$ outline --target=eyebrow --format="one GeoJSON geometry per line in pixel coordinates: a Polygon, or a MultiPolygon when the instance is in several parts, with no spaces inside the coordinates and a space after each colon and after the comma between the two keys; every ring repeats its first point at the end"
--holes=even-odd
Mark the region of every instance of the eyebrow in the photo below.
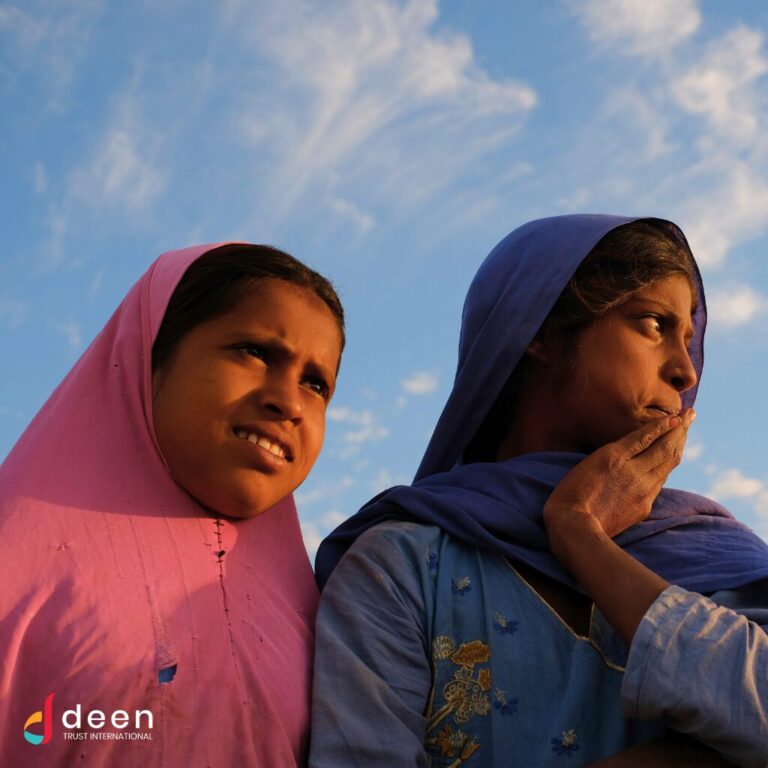
{"type": "MultiPolygon", "coordinates": [[[[286,359],[295,360],[298,356],[294,347],[284,341],[280,336],[272,335],[262,335],[256,331],[244,331],[239,334],[243,340],[264,347],[286,359]]],[[[306,362],[307,367],[313,372],[324,377],[331,390],[335,389],[336,373],[332,367],[326,366],[312,356],[306,362]]]]}

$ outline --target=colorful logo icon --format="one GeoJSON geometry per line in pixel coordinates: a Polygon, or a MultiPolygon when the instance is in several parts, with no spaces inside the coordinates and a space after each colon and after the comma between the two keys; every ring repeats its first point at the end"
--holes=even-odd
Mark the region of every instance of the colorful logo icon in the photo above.
{"type": "Polygon", "coordinates": [[[55,693],[50,693],[46,698],[44,702],[43,710],[34,712],[28,717],[24,725],[24,738],[30,743],[34,745],[46,744],[52,740],[52,704],[55,693]],[[33,733],[28,730],[29,726],[42,722],[43,728],[43,734],[33,733]]]}

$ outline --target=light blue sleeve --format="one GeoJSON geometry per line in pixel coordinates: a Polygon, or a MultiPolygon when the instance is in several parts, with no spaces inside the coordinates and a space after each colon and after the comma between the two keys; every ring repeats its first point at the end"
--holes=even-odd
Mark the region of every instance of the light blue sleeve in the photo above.
{"type": "Polygon", "coordinates": [[[406,547],[393,543],[386,524],[372,529],[359,538],[335,569],[322,593],[317,621],[310,759],[310,768],[393,768],[427,768],[429,761],[424,745],[426,699],[431,686],[431,670],[426,648],[425,602],[415,554],[406,547]]]}
{"type": "Polygon", "coordinates": [[[762,581],[745,589],[717,593],[710,599],[673,585],[664,591],[646,613],[632,641],[622,688],[622,704],[626,716],[642,719],[662,718],[669,726],[706,744],[737,765],[749,768],[765,768],[768,764],[768,623],[768,582],[762,581]]]}

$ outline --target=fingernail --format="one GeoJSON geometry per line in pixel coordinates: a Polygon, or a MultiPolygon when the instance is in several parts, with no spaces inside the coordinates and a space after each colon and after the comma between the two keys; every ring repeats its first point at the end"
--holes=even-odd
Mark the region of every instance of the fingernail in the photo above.
{"type": "Polygon", "coordinates": [[[671,427],[674,427],[681,423],[681,418],[677,415],[673,415],[669,417],[668,425],[671,427]]]}
{"type": "Polygon", "coordinates": [[[693,408],[691,408],[689,412],[689,416],[688,425],[692,424],[695,420],[697,416],[697,414],[693,408]]]}

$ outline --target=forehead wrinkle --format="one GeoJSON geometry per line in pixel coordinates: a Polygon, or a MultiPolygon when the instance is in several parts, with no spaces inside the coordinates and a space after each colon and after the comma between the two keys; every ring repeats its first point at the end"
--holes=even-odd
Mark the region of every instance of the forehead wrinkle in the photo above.
{"type": "MultiPolygon", "coordinates": [[[[284,359],[292,362],[301,359],[302,340],[308,341],[308,352],[305,363],[311,366],[333,382],[340,367],[341,355],[335,356],[333,363],[325,364],[321,358],[323,336],[318,344],[319,333],[316,327],[303,325],[300,330],[302,335],[295,344],[290,341],[294,336],[296,329],[290,328],[279,322],[277,318],[271,317],[268,321],[262,318],[256,319],[240,305],[221,318],[225,325],[223,332],[234,341],[252,341],[256,344],[270,349],[284,359]],[[304,333],[309,334],[309,339],[304,338],[304,333]]],[[[323,304],[323,308],[331,319],[336,334],[335,341],[340,347],[341,333],[335,319],[329,309],[323,304]]]]}
{"type": "MultiPolygon", "coordinates": [[[[259,337],[252,339],[260,346],[265,347],[283,359],[292,363],[302,358],[297,346],[289,343],[278,329],[276,333],[272,328],[268,333],[254,332],[259,337]]],[[[333,366],[323,362],[313,346],[304,361],[304,365],[329,379],[329,383],[333,383],[336,377],[333,366]]],[[[250,335],[247,331],[246,335],[250,335]]]]}

